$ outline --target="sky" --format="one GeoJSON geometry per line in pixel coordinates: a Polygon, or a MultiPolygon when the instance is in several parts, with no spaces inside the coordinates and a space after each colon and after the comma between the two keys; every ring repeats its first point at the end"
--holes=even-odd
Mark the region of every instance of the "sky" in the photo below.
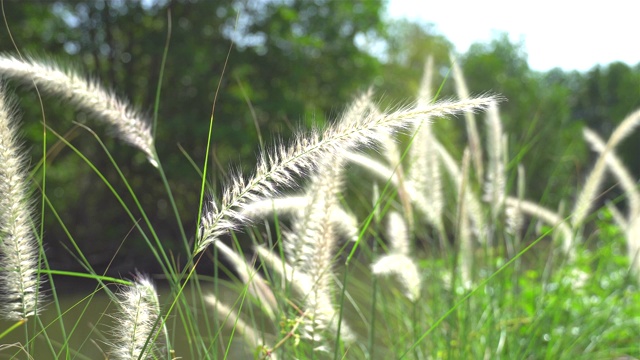
{"type": "Polygon", "coordinates": [[[489,42],[498,31],[507,32],[512,41],[523,41],[530,67],[535,70],[544,71],[557,67],[566,70],[587,71],[597,64],[605,65],[615,61],[622,61],[632,66],[640,63],[640,28],[637,24],[640,13],[640,3],[636,0],[579,1],[569,0],[538,0],[534,1],[510,0],[447,0],[443,1],[415,0],[388,0],[388,15],[392,18],[405,18],[433,23],[436,31],[453,43],[458,53],[465,53],[470,45],[476,42],[489,42]]]}

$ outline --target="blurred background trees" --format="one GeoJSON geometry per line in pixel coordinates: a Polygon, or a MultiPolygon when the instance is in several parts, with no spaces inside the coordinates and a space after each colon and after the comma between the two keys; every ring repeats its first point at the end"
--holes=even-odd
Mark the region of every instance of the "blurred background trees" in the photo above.
{"type": "MultiPolygon", "coordinates": [[[[331,121],[358,92],[372,86],[385,106],[406,103],[415,95],[427,55],[433,55],[437,66],[436,83],[444,82],[441,98],[455,95],[448,73],[452,44],[429,24],[385,20],[383,1],[342,1],[320,0],[256,1],[240,0],[210,1],[69,1],[29,2],[4,0],[5,25],[0,32],[0,52],[49,57],[91,75],[153,116],[158,85],[161,91],[158,106],[157,147],[180,211],[181,221],[190,237],[195,233],[201,177],[193,164],[201,168],[205,157],[207,135],[216,91],[210,179],[213,190],[232,164],[249,171],[261,146],[267,146],[273,137],[287,139],[293,129],[331,121]],[[169,32],[166,66],[161,64],[169,32]]],[[[579,184],[588,169],[590,154],[582,139],[581,127],[586,125],[607,136],[619,121],[640,105],[640,64],[633,67],[620,63],[597,67],[586,73],[552,71],[541,73],[530,70],[522,44],[510,42],[506,36],[498,36],[490,44],[477,44],[458,57],[472,93],[493,92],[502,94],[509,100],[500,106],[511,149],[510,172],[521,162],[527,170],[528,197],[553,208],[579,184]]],[[[144,265],[150,259],[146,246],[113,195],[83,161],[49,132],[47,136],[47,195],[85,254],[90,254],[97,270],[106,268],[114,253],[118,255],[110,271],[123,273],[144,265]],[[116,251],[124,240],[127,251],[116,251]]],[[[42,157],[43,121],[78,147],[122,194],[127,190],[93,136],[73,123],[83,122],[86,115],[45,95],[42,108],[34,90],[9,82],[17,95],[26,139],[35,165],[42,157]]],[[[178,254],[184,251],[177,226],[157,171],[146,163],[144,156],[106,136],[102,137],[149,214],[162,240],[178,254]]],[[[61,269],[78,267],[69,250],[69,239],[51,212],[45,213],[45,240],[53,267],[61,269]]],[[[464,145],[464,128],[461,118],[436,123],[440,137],[461,155],[464,145]]],[[[637,156],[639,136],[635,136],[621,148],[622,156],[636,176],[640,175],[640,160],[637,156]]],[[[122,196],[128,205],[134,208],[129,196],[122,196]]]]}

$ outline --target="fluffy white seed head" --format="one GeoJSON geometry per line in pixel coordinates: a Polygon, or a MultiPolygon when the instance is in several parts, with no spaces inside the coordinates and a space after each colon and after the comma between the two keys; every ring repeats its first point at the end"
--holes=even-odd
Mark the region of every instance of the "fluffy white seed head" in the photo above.
{"type": "Polygon", "coordinates": [[[514,201],[511,206],[507,206],[505,210],[506,224],[506,229],[508,233],[515,236],[515,235],[519,234],[522,228],[524,223],[524,219],[518,201],[514,201]]]}
{"type": "Polygon", "coordinates": [[[396,253],[393,253],[382,256],[371,265],[372,273],[378,276],[395,276],[401,287],[405,296],[411,301],[415,301],[420,297],[421,287],[421,281],[418,267],[413,259],[403,254],[396,253]]]}
{"type": "Polygon", "coordinates": [[[392,211],[387,216],[387,222],[386,233],[389,240],[389,254],[381,256],[371,265],[372,273],[377,276],[395,276],[401,287],[405,296],[412,301],[416,301],[419,297],[421,289],[421,284],[418,267],[414,260],[409,256],[410,252],[410,246],[407,226],[405,221],[399,213],[392,211]]]}
{"type": "Polygon", "coordinates": [[[66,99],[109,125],[114,131],[116,135],[126,142],[144,152],[151,164],[157,168],[158,162],[150,122],[145,119],[125,100],[119,98],[111,91],[106,90],[96,81],[88,81],[73,70],[64,69],[51,61],[38,60],[31,58],[24,60],[5,54],[0,54],[0,76],[15,78],[28,85],[34,83],[45,92],[66,99]]]}
{"type": "MultiPolygon", "coordinates": [[[[483,177],[484,171],[482,157],[482,151],[479,133],[477,127],[475,116],[473,112],[464,112],[465,120],[467,131],[468,142],[473,166],[476,172],[477,178],[480,181],[483,177]]],[[[466,82],[461,69],[453,55],[450,55],[452,66],[452,73],[454,80],[457,94],[459,99],[464,100],[470,97],[466,82]]]]}
{"type": "MultiPolygon", "coordinates": [[[[465,199],[468,215],[472,222],[474,232],[478,235],[482,235],[488,227],[485,219],[483,209],[479,197],[470,189],[466,189],[464,201],[465,199]]],[[[453,180],[456,186],[456,189],[460,189],[463,181],[462,171],[455,160],[448,152],[440,142],[434,142],[434,147],[445,170],[453,180]]],[[[478,238],[483,238],[483,236],[478,236],[478,238]]]]}
{"type": "MultiPolygon", "coordinates": [[[[268,218],[272,219],[276,216],[279,220],[283,217],[290,217],[294,216],[309,205],[310,200],[308,196],[289,196],[284,197],[257,201],[249,203],[242,207],[240,214],[250,220],[268,218]]],[[[356,241],[359,235],[358,222],[355,216],[347,212],[340,207],[336,207],[331,215],[331,222],[334,224],[336,232],[346,239],[356,241]]]]}
{"type": "Polygon", "coordinates": [[[280,188],[294,186],[296,176],[316,168],[318,163],[358,147],[373,145],[381,131],[391,132],[408,128],[417,121],[422,121],[426,118],[444,116],[485,109],[492,102],[499,101],[500,97],[490,96],[455,101],[447,101],[385,113],[379,113],[367,111],[361,117],[350,118],[350,121],[339,122],[328,127],[322,132],[312,130],[309,134],[297,135],[289,146],[277,146],[275,150],[261,154],[254,175],[246,179],[241,176],[233,176],[224,192],[219,206],[214,200],[210,201],[202,216],[197,238],[196,252],[202,251],[221,236],[238,227],[247,220],[239,210],[246,204],[273,196],[280,188]],[[360,121],[351,121],[356,118],[360,121]]]}
{"type": "Polygon", "coordinates": [[[34,235],[28,185],[29,183],[25,157],[19,148],[17,138],[17,129],[11,104],[5,99],[4,89],[0,86],[0,302],[0,313],[2,317],[13,320],[26,319],[37,314],[38,310],[38,305],[41,301],[39,290],[39,278],[38,273],[39,263],[38,246],[34,235]]]}
{"type": "Polygon", "coordinates": [[[573,257],[575,252],[574,246],[574,236],[572,228],[568,224],[559,214],[530,201],[513,197],[507,197],[505,200],[506,206],[511,207],[516,207],[524,214],[538,218],[549,225],[555,227],[557,231],[562,239],[562,249],[565,254],[570,257],[573,257]]]}
{"type": "Polygon", "coordinates": [[[498,109],[497,104],[491,104],[486,111],[488,164],[486,178],[484,185],[484,200],[491,204],[494,219],[500,211],[504,203],[504,199],[506,192],[506,180],[505,171],[506,165],[505,154],[506,150],[504,146],[502,124],[498,109]]]}
{"type": "Polygon", "coordinates": [[[263,246],[256,246],[255,248],[256,252],[260,257],[266,266],[278,274],[283,279],[282,288],[285,289],[287,283],[291,285],[292,290],[299,296],[303,297],[311,291],[312,287],[312,282],[308,275],[303,273],[295,268],[268,249],[263,246]]]}
{"type": "Polygon", "coordinates": [[[429,55],[425,63],[423,72],[423,76],[421,80],[418,92],[417,101],[418,106],[426,105],[433,101],[432,87],[434,68],[434,60],[433,56],[429,55]]]}
{"type": "Polygon", "coordinates": [[[462,181],[459,186],[458,195],[457,224],[457,240],[459,243],[459,252],[458,252],[460,275],[463,287],[468,289],[472,286],[473,276],[474,255],[473,257],[474,247],[473,240],[471,234],[471,228],[469,222],[468,207],[469,203],[467,200],[466,194],[472,190],[469,183],[470,153],[468,148],[463,151],[462,168],[462,181]]]}
{"type": "Polygon", "coordinates": [[[114,336],[112,347],[112,354],[115,359],[127,360],[142,359],[154,359],[162,357],[156,343],[163,330],[163,324],[160,315],[160,307],[157,293],[154,286],[148,278],[141,276],[130,286],[123,287],[119,293],[119,311],[112,316],[116,322],[112,332],[114,336]]]}
{"type": "MultiPolygon", "coordinates": [[[[425,215],[428,222],[437,229],[440,234],[444,234],[444,226],[442,220],[444,205],[444,197],[441,179],[441,170],[434,144],[437,140],[432,132],[431,119],[426,118],[422,121],[414,123],[410,152],[411,161],[407,177],[412,187],[416,189],[416,194],[411,196],[412,201],[419,211],[425,215]]],[[[416,102],[417,107],[426,106],[434,101],[431,88],[433,76],[433,57],[429,55],[424,68],[423,77],[421,81],[416,102]]]]}
{"type": "Polygon", "coordinates": [[[409,255],[410,251],[410,247],[408,230],[404,219],[398,212],[392,211],[387,216],[387,229],[386,227],[387,236],[390,242],[390,252],[406,255],[409,255]]]}

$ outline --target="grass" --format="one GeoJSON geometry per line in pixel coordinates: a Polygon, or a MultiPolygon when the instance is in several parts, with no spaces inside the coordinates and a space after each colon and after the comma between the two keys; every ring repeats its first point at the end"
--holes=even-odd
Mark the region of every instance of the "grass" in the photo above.
{"type": "MultiPolygon", "coordinates": [[[[21,153],[12,106],[3,101],[0,131],[0,216],[2,304],[6,321],[0,323],[0,358],[223,359],[232,358],[371,359],[475,359],[612,359],[623,356],[640,357],[640,272],[634,251],[638,250],[638,188],[615,155],[615,146],[635,128],[640,116],[633,112],[606,142],[587,130],[584,135],[600,155],[584,189],[578,189],[571,213],[548,210],[527,198],[522,166],[511,163],[499,115],[500,96],[469,98],[459,67],[452,67],[460,101],[437,102],[441,94],[431,92],[432,61],[428,61],[418,98],[413,106],[386,111],[378,109],[370,91],[355,99],[338,120],[324,128],[300,132],[288,143],[276,144],[262,154],[252,175],[230,174],[220,195],[202,192],[197,234],[187,234],[177,220],[188,259],[174,260],[102,138],[86,124],[79,125],[104,150],[129,193],[121,194],[81,151],[50,127],[44,129],[81,158],[103,180],[104,189],[113,193],[163,272],[120,279],[97,273],[73,237],[73,220],[59,217],[45,190],[46,174],[40,185],[42,206],[49,208],[68,235],[73,254],[85,271],[78,274],[50,267],[42,231],[36,231],[44,210],[33,210],[27,161],[21,153]],[[461,160],[451,157],[429,124],[455,114],[465,114],[470,146],[461,160]],[[616,204],[593,208],[607,170],[614,174],[626,192],[627,212],[621,212],[616,204]],[[55,286],[57,276],[91,280],[89,291],[70,305],[61,300],[64,290],[55,286]],[[218,261],[211,273],[196,272],[196,266],[205,255],[218,261]],[[487,122],[479,128],[473,112],[487,110],[487,122]],[[487,131],[486,149],[482,149],[478,128],[487,131]],[[48,283],[44,297],[41,282],[48,283]]],[[[0,55],[0,71],[84,109],[112,127],[118,137],[144,153],[165,186],[177,219],[181,219],[155,145],[152,127],[127,102],[73,72],[36,60],[0,55]]]]}

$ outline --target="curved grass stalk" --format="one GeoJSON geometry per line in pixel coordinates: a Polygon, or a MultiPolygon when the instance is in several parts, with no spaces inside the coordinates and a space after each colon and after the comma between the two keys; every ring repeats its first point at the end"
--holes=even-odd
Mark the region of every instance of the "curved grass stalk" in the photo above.
{"type": "MultiPolygon", "coordinates": [[[[310,292],[305,295],[304,302],[304,308],[309,317],[302,327],[302,336],[312,341],[316,345],[322,342],[326,331],[337,332],[337,314],[331,298],[332,286],[331,282],[334,254],[337,247],[337,239],[335,230],[331,219],[333,211],[338,205],[338,196],[342,183],[342,169],[344,161],[337,157],[331,157],[323,162],[311,180],[308,193],[310,200],[308,206],[296,216],[293,222],[291,235],[285,239],[285,250],[293,267],[310,277],[312,286],[310,292]]],[[[343,340],[349,342],[354,339],[354,334],[344,325],[339,333],[343,340]]]]}
{"type": "Polygon", "coordinates": [[[144,119],[137,110],[126,101],[117,97],[114,92],[106,90],[96,81],[88,81],[76,72],[70,69],[63,69],[51,61],[38,60],[31,58],[24,60],[5,54],[0,54],[0,73],[10,77],[16,78],[29,85],[33,82],[46,92],[50,93],[68,100],[83,110],[88,112],[100,119],[114,129],[117,136],[126,142],[144,152],[148,160],[154,167],[158,167],[158,160],[155,148],[151,125],[148,120],[144,119]]]}
{"type": "Polygon", "coordinates": [[[433,101],[432,86],[433,81],[434,65],[434,59],[432,55],[429,55],[425,63],[423,71],[423,76],[421,80],[416,101],[418,107],[427,105],[433,101]]]}
{"type": "Polygon", "coordinates": [[[236,228],[247,220],[238,209],[251,202],[260,200],[277,192],[280,187],[295,186],[295,176],[305,172],[317,166],[318,161],[363,145],[372,144],[377,138],[380,131],[392,132],[406,127],[416,121],[420,121],[426,117],[434,117],[458,114],[464,112],[485,109],[491,102],[499,100],[493,96],[484,96],[478,98],[455,101],[441,102],[420,108],[401,110],[376,116],[369,113],[356,123],[349,121],[347,125],[340,122],[329,127],[321,133],[313,131],[306,136],[298,134],[290,146],[279,145],[274,151],[263,153],[258,160],[258,165],[254,175],[247,179],[239,175],[233,176],[230,180],[230,184],[226,187],[219,205],[214,201],[210,201],[202,217],[196,243],[195,252],[200,252],[227,232],[236,228]]]}
{"type": "MultiPolygon", "coordinates": [[[[458,262],[463,288],[468,289],[472,288],[474,259],[474,249],[469,222],[469,216],[467,215],[469,202],[466,199],[466,194],[469,190],[469,187],[470,152],[468,148],[464,150],[462,162],[462,180],[459,185],[458,196],[457,222],[456,229],[459,246],[458,257],[458,262]]],[[[452,288],[454,287],[452,283],[452,288]]]]}
{"type": "Polygon", "coordinates": [[[506,194],[505,157],[506,147],[504,144],[502,125],[498,109],[497,104],[493,104],[488,107],[486,112],[488,160],[486,179],[484,183],[485,196],[484,200],[492,204],[492,218],[496,219],[504,205],[504,199],[506,194]]]}
{"type": "MultiPolygon", "coordinates": [[[[468,142],[473,166],[476,172],[476,177],[480,183],[484,176],[484,171],[482,157],[482,151],[480,138],[475,117],[471,111],[464,114],[467,131],[468,142]]],[[[459,99],[464,100],[470,98],[469,92],[461,69],[453,55],[451,53],[450,57],[451,61],[452,73],[454,79],[456,91],[459,99]]]]}
{"type": "Polygon", "coordinates": [[[604,177],[605,166],[607,162],[608,154],[616,148],[619,143],[631,134],[640,123],[640,110],[636,110],[624,119],[613,132],[596,162],[585,183],[582,190],[579,194],[572,212],[572,226],[577,229],[582,225],[590,210],[596,197],[602,181],[604,177]]]}
{"type": "Polygon", "coordinates": [[[378,258],[371,266],[372,273],[376,275],[395,275],[404,291],[404,295],[411,301],[415,301],[420,297],[421,287],[420,273],[417,264],[410,256],[410,248],[409,237],[406,224],[401,215],[396,212],[390,212],[388,216],[386,232],[390,242],[389,253],[378,258]]]}
{"type": "MultiPolygon", "coordinates": [[[[309,205],[310,200],[308,196],[289,196],[282,198],[277,198],[257,201],[248,204],[242,208],[241,212],[243,216],[251,220],[259,218],[264,218],[277,213],[278,217],[285,216],[293,216],[309,205]]],[[[358,226],[358,222],[355,216],[347,212],[342,207],[335,207],[332,212],[331,217],[331,222],[335,225],[335,230],[347,239],[351,241],[356,241],[359,233],[358,226]]]]}
{"type": "MultiPolygon", "coordinates": [[[[176,292],[174,302],[167,310],[167,314],[171,313],[175,304],[178,302],[184,307],[188,307],[186,300],[182,293],[187,283],[186,280],[183,285],[179,285],[179,279],[189,279],[193,276],[195,267],[184,267],[183,271],[179,273],[172,265],[159,237],[151,223],[151,222],[126,178],[109,152],[105,145],[97,134],[90,129],[81,125],[85,129],[94,136],[105,152],[127,188],[151,233],[151,237],[144,231],[141,225],[124,201],[111,184],[89,159],[63,137],[50,129],[63,143],[73,151],[90,167],[109,189],[114,195],[144,240],[162,268],[164,274],[169,274],[168,280],[172,282],[172,286],[176,292]],[[155,242],[156,247],[152,246],[155,242]]],[[[190,324],[196,323],[192,312],[181,312],[180,316],[187,316],[190,324]]],[[[199,331],[198,327],[193,327],[192,331],[199,331]]]]}
{"type": "Polygon", "coordinates": [[[255,328],[241,319],[238,313],[218,300],[213,294],[209,294],[204,297],[205,302],[211,307],[213,308],[220,318],[224,319],[224,323],[238,333],[249,347],[254,351],[259,351],[260,353],[267,352],[269,353],[269,359],[277,359],[278,357],[269,350],[273,348],[267,346],[263,341],[263,336],[257,332],[255,328]]]}
{"type": "Polygon", "coordinates": [[[562,238],[562,249],[564,253],[570,257],[572,257],[575,250],[573,245],[574,239],[573,230],[561,216],[556,213],[530,201],[513,197],[507,197],[505,200],[506,206],[511,207],[517,207],[521,212],[537,218],[554,227],[559,231],[562,238]]]}
{"type": "Polygon", "coordinates": [[[617,213],[617,209],[610,203],[609,207],[617,221],[624,230],[626,239],[628,256],[630,260],[631,268],[637,276],[640,276],[640,193],[638,190],[637,184],[630,173],[615,153],[614,149],[610,149],[606,154],[607,147],[603,140],[594,132],[586,127],[583,131],[586,140],[591,144],[592,148],[603,156],[612,173],[617,177],[626,194],[629,206],[628,214],[626,219],[617,213]]]}
{"type": "MultiPolygon", "coordinates": [[[[640,194],[638,191],[637,183],[633,178],[628,170],[616,155],[613,149],[607,154],[605,154],[605,160],[613,175],[617,177],[627,197],[629,204],[629,214],[627,218],[627,222],[640,215],[640,194]]],[[[583,134],[586,140],[590,143],[592,148],[597,152],[601,154],[604,154],[606,150],[606,144],[598,134],[587,128],[583,129],[583,134]]]]}
{"type": "Polygon", "coordinates": [[[298,295],[303,296],[311,291],[312,282],[309,276],[296,269],[283,259],[276,255],[271,251],[263,246],[256,246],[255,250],[266,266],[278,273],[278,274],[284,281],[282,285],[289,284],[292,286],[292,290],[298,295]]]}
{"type": "MultiPolygon", "coordinates": [[[[481,203],[477,195],[470,189],[466,189],[464,199],[467,203],[466,206],[468,215],[473,223],[475,232],[480,235],[481,240],[487,228],[487,225],[481,203]]],[[[461,188],[461,185],[463,181],[463,175],[458,165],[451,155],[447,151],[441,143],[434,141],[433,145],[445,169],[453,180],[454,181],[456,190],[461,188]]]]}
{"type": "Polygon", "coordinates": [[[252,265],[248,263],[237,253],[222,242],[216,242],[215,245],[218,249],[231,263],[235,269],[240,279],[247,287],[248,291],[258,302],[268,317],[274,321],[276,320],[275,316],[277,308],[277,302],[274,294],[260,274],[256,271],[252,265]]]}

